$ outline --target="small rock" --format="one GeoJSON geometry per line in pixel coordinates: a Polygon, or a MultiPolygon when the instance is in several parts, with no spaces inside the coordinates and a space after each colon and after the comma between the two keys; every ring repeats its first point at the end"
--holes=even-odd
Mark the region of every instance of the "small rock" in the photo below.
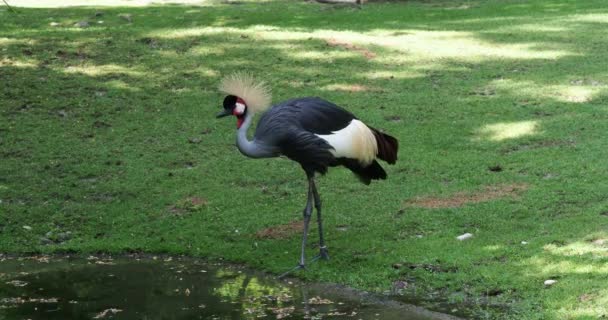
{"type": "Polygon", "coordinates": [[[395,269],[399,269],[404,265],[400,263],[399,263],[395,263],[391,266],[395,269]]]}
{"type": "Polygon", "coordinates": [[[348,230],[348,226],[346,225],[338,225],[337,227],[336,225],[336,230],[341,231],[343,232],[348,230]]]}
{"type": "Polygon", "coordinates": [[[81,21],[76,23],[75,22],[74,27],[85,28],[89,27],[90,26],[89,22],[85,21],[81,21]]]}
{"type": "Polygon", "coordinates": [[[405,281],[398,280],[398,281],[393,282],[393,289],[399,290],[406,289],[409,285],[410,284],[405,281]]]}
{"type": "Polygon", "coordinates": [[[65,110],[61,110],[57,112],[60,117],[67,117],[68,114],[67,113],[65,110]]]}
{"type": "Polygon", "coordinates": [[[54,243],[53,241],[46,237],[40,237],[40,244],[45,245],[49,245],[54,243]]]}
{"type": "Polygon", "coordinates": [[[103,24],[104,22],[105,21],[101,20],[97,22],[99,24],[103,24]]]}
{"type": "Polygon", "coordinates": [[[529,243],[526,241],[521,241],[522,246],[523,245],[527,245],[529,243]]]}
{"type": "Polygon", "coordinates": [[[52,22],[48,24],[52,27],[55,27],[60,26],[60,23],[54,22],[52,22]]]}
{"type": "Polygon", "coordinates": [[[65,232],[62,232],[58,234],[57,233],[57,237],[58,241],[63,242],[69,240],[71,237],[71,232],[69,231],[65,232]]]}
{"type": "Polygon", "coordinates": [[[555,284],[556,282],[557,284],[557,280],[550,279],[545,281],[544,280],[544,285],[547,287],[549,287],[555,284]]]}
{"type": "Polygon", "coordinates": [[[95,12],[95,17],[100,17],[104,15],[104,12],[100,11],[96,11],[98,12],[95,12]]]}
{"type": "Polygon", "coordinates": [[[202,140],[201,138],[195,137],[190,137],[192,138],[188,138],[188,142],[193,144],[197,144],[201,142],[202,140]]]}
{"type": "Polygon", "coordinates": [[[128,22],[128,23],[132,23],[133,19],[132,21],[132,15],[130,14],[119,14],[118,17],[128,22]]]}
{"type": "Polygon", "coordinates": [[[457,237],[456,238],[457,240],[462,241],[469,239],[473,237],[473,234],[469,233],[466,233],[457,237]]]}
{"type": "Polygon", "coordinates": [[[30,231],[32,230],[32,227],[30,226],[25,225],[24,224],[23,229],[30,231]]]}

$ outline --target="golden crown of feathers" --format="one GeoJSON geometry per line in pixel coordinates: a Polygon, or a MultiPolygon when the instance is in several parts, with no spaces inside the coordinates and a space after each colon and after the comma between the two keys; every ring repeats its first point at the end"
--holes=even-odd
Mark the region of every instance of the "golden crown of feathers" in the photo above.
{"type": "Polygon", "coordinates": [[[244,100],[250,112],[260,112],[265,110],[271,105],[271,93],[270,89],[265,82],[256,79],[248,73],[234,73],[223,78],[218,89],[227,94],[236,96],[244,100]]]}

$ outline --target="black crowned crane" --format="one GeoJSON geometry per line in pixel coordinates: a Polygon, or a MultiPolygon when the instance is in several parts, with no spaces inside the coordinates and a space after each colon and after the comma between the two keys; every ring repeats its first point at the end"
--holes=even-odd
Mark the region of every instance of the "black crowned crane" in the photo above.
{"type": "Polygon", "coordinates": [[[326,174],[328,167],[343,166],[351,170],[364,184],[369,185],[371,180],[386,179],[387,175],[376,159],[381,159],[393,165],[397,160],[398,140],[364,124],[351,113],[332,103],[317,97],[296,98],[275,105],[261,115],[252,141],[247,138],[247,133],[255,114],[266,110],[270,105],[271,99],[269,90],[265,84],[246,74],[234,74],[223,79],[219,89],[227,95],[223,102],[223,109],[217,116],[218,118],[233,115],[237,118],[237,139],[236,144],[241,153],[252,158],[264,158],[284,156],[300,164],[306,174],[308,181],[308,192],[307,201],[303,212],[304,220],[301,254],[298,268],[305,268],[305,249],[309,225],[314,203],[317,213],[320,253],[316,258],[329,259],[328,250],[324,243],[321,213],[321,201],[314,181],[315,173],[326,174]]]}

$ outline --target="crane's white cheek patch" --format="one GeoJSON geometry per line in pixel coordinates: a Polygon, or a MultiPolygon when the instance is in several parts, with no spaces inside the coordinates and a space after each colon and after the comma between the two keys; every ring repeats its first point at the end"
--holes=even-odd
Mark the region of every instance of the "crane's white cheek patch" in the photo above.
{"type": "Polygon", "coordinates": [[[238,116],[243,114],[245,110],[245,105],[237,102],[235,105],[235,108],[233,110],[233,114],[238,116]]]}
{"type": "Polygon", "coordinates": [[[378,149],[376,140],[373,133],[365,124],[358,120],[353,120],[349,125],[342,129],[327,135],[316,135],[328,142],[334,149],[332,152],[336,157],[343,157],[360,160],[358,161],[364,165],[368,165],[375,159],[378,149]]]}

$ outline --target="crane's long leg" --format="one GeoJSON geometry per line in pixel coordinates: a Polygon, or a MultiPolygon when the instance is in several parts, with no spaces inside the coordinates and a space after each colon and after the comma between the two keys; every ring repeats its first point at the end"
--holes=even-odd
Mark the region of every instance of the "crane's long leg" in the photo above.
{"type": "Polygon", "coordinates": [[[308,175],[308,182],[309,184],[308,189],[308,193],[306,206],[303,212],[304,222],[302,241],[301,255],[299,264],[300,268],[305,268],[305,251],[308,233],[308,228],[312,213],[313,205],[313,199],[314,179],[314,175],[308,175]]]}
{"type": "MultiPolygon", "coordinates": [[[[299,269],[305,269],[305,251],[308,233],[308,228],[312,213],[313,207],[313,202],[315,197],[314,193],[316,192],[314,185],[314,173],[307,173],[308,181],[308,189],[307,202],[303,212],[304,220],[301,254],[300,261],[298,265],[294,268],[283,273],[277,278],[282,278],[299,269]]],[[[321,257],[321,255],[313,258],[311,261],[312,263],[321,257]]],[[[318,198],[318,194],[316,197],[318,198]]]]}
{"type": "Polygon", "coordinates": [[[329,256],[327,247],[325,246],[323,232],[321,206],[321,200],[315,184],[314,179],[310,181],[312,181],[312,189],[314,200],[315,208],[317,212],[317,216],[319,236],[319,246],[320,250],[319,257],[323,259],[328,260],[329,256]]]}

